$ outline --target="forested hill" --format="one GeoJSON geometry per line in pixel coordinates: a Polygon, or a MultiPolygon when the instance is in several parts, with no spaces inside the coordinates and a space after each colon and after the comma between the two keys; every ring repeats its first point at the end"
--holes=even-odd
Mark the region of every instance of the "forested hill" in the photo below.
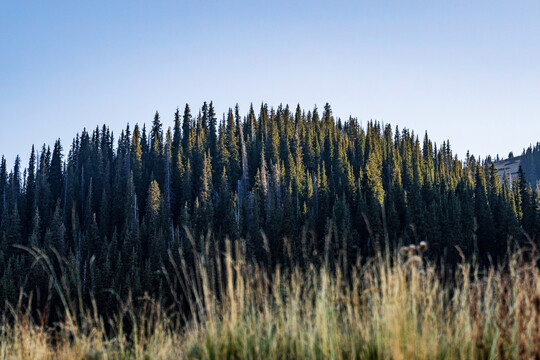
{"type": "Polygon", "coordinates": [[[0,171],[0,302],[16,300],[19,288],[46,292],[48,281],[33,265],[33,258],[15,245],[53,249],[76,266],[82,280],[82,292],[99,294],[97,301],[105,304],[112,295],[103,289],[113,289],[119,296],[161,293],[164,281],[161,266],[168,263],[168,252],[189,254],[193,250],[211,249],[220,250],[226,237],[234,240],[241,239],[249,258],[268,264],[280,263],[287,252],[300,263],[324,253],[335,261],[354,263],[358,254],[367,255],[386,243],[429,241],[432,258],[445,256],[448,261],[457,259],[456,244],[469,256],[476,251],[483,260],[489,253],[494,260],[506,253],[507,241],[526,241],[521,228],[532,237],[539,234],[538,191],[527,186],[524,177],[500,182],[494,164],[469,157],[462,163],[452,153],[449,143],[444,142],[438,147],[426,136],[370,121],[363,128],[354,117],[344,121],[334,118],[328,104],[321,110],[283,107],[271,108],[264,104],[257,112],[252,108],[242,115],[237,105],[218,120],[212,104],[205,104],[193,114],[188,107],[162,119],[157,112],[150,127],[127,126],[116,140],[106,126],[78,135],[67,149],[58,141],[50,148],[33,149],[26,169],[17,159],[13,169],[7,169],[3,158],[0,171]],[[186,228],[194,235],[190,241],[186,228]]]}

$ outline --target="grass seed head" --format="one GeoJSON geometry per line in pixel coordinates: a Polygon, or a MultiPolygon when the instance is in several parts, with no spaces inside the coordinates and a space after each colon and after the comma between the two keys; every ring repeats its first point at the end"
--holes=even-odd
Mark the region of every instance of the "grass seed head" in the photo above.
{"type": "Polygon", "coordinates": [[[402,246],[399,251],[400,255],[404,257],[408,257],[410,252],[410,251],[409,247],[405,246],[402,246]]]}

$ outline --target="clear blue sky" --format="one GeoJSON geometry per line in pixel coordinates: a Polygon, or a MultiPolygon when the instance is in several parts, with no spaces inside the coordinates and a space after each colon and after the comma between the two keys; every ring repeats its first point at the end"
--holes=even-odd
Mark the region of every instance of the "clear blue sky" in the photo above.
{"type": "Polygon", "coordinates": [[[60,136],[66,154],[75,133],[106,122],[116,134],[128,123],[149,123],[158,109],[166,127],[171,126],[174,110],[188,102],[196,112],[204,100],[213,100],[219,115],[237,102],[244,113],[252,101],[258,107],[262,101],[274,106],[284,103],[310,108],[330,103],[336,116],[346,118],[351,114],[362,121],[373,119],[409,128],[421,134],[426,130],[438,144],[447,138],[461,159],[469,148],[474,155],[520,153],[522,148],[540,139],[540,1],[295,1],[146,1],[3,1],[0,6],[0,154],[5,154],[10,164],[18,153],[26,166],[31,145],[51,144],[60,136]]]}

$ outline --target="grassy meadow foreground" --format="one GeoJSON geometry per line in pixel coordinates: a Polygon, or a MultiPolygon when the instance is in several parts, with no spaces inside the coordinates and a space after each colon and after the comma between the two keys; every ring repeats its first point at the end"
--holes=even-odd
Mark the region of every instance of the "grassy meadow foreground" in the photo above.
{"type": "Polygon", "coordinates": [[[37,249],[28,249],[51,278],[51,285],[59,294],[64,307],[61,321],[51,328],[41,325],[39,317],[31,316],[22,300],[2,320],[0,335],[0,358],[43,359],[123,359],[127,358],[148,359],[388,359],[540,359],[540,271],[531,258],[532,251],[515,251],[501,270],[484,270],[465,262],[459,265],[452,279],[442,282],[441,271],[422,257],[423,247],[406,247],[393,256],[380,255],[364,264],[359,262],[347,273],[332,268],[327,258],[322,267],[311,266],[303,269],[292,266],[289,272],[278,267],[268,276],[268,272],[246,260],[240,245],[227,243],[227,250],[223,257],[212,258],[209,250],[195,257],[196,269],[193,273],[183,264],[173,264],[174,273],[165,275],[172,292],[186,295],[187,312],[180,309],[182,300],[176,296],[177,307],[164,308],[160,303],[149,298],[124,300],[119,314],[111,318],[103,318],[96,307],[85,308],[82,301],[65,290],[71,280],[68,267],[63,268],[63,277],[55,276],[53,260],[37,249]]]}

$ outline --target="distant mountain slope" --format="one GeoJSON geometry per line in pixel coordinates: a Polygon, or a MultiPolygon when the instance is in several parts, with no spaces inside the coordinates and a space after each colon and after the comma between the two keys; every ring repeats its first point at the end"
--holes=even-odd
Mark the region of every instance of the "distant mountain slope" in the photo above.
{"type": "Polygon", "coordinates": [[[531,183],[534,187],[540,179],[540,141],[534,147],[532,146],[524,150],[521,156],[513,157],[503,160],[495,162],[499,177],[502,179],[505,170],[508,175],[516,176],[520,166],[524,169],[526,180],[531,183]]]}
{"type": "Polygon", "coordinates": [[[514,157],[503,160],[494,163],[497,169],[499,177],[502,179],[505,171],[510,176],[517,176],[517,175],[522,158],[521,156],[517,156],[519,157],[514,157]]]}

